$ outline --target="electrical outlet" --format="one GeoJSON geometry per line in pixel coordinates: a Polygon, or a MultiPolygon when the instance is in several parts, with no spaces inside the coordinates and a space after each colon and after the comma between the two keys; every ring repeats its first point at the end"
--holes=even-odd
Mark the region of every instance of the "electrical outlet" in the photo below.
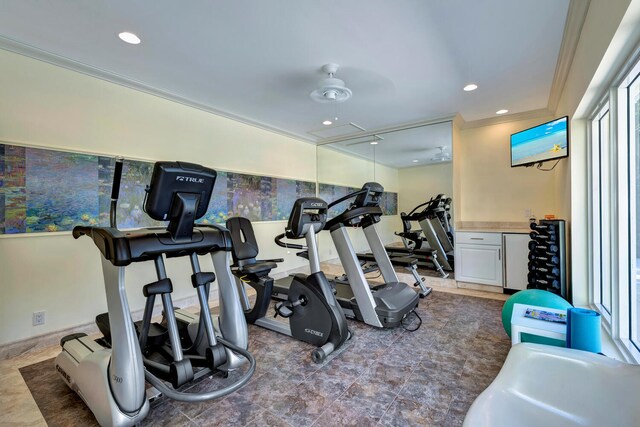
{"type": "Polygon", "coordinates": [[[524,210],[524,216],[527,218],[531,218],[533,214],[531,208],[528,208],[524,210]]]}
{"type": "Polygon", "coordinates": [[[39,311],[33,313],[32,322],[34,327],[35,326],[44,325],[45,323],[45,311],[39,311]]]}

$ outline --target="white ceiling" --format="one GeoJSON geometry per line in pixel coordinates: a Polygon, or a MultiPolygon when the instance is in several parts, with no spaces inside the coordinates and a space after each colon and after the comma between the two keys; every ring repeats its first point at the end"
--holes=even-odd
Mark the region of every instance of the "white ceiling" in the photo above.
{"type": "MultiPolygon", "coordinates": [[[[157,91],[203,108],[313,142],[324,139],[312,133],[322,128],[321,121],[334,115],[332,106],[311,101],[309,95],[323,75],[319,68],[330,61],[343,66],[337,74],[353,92],[353,98],[339,107],[339,125],[351,122],[369,131],[461,113],[466,121],[494,117],[497,109],[507,108],[513,114],[547,107],[570,0],[349,0],[285,0],[191,1],[159,0],[67,0],[63,1],[5,0],[0,3],[0,46],[62,63],[98,73],[152,92],[157,91]],[[125,45],[116,35],[125,30],[137,33],[143,41],[139,46],[125,45]],[[478,83],[479,90],[463,93],[462,87],[469,82],[478,83]]],[[[351,135],[360,131],[355,127],[344,126],[351,135]]]]}
{"type": "Polygon", "coordinates": [[[452,157],[452,122],[445,122],[398,131],[377,134],[373,136],[359,137],[321,146],[344,152],[391,167],[398,168],[444,163],[445,161],[433,159],[441,151],[438,147],[445,147],[444,151],[449,155],[449,162],[452,157]],[[370,144],[375,140],[376,145],[370,144]]]}

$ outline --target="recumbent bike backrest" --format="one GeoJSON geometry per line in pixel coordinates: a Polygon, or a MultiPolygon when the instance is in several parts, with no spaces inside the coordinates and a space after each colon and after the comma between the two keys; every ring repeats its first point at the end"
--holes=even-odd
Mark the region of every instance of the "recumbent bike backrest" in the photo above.
{"type": "Polygon", "coordinates": [[[226,227],[231,234],[233,245],[232,255],[234,263],[239,265],[255,263],[259,252],[257,241],[253,228],[249,219],[242,217],[232,217],[227,220],[226,227]]]}

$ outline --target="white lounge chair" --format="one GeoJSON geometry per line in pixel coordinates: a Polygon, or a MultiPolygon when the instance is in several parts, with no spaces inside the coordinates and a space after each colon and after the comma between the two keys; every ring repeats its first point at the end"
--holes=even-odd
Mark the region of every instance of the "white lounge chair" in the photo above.
{"type": "Polygon", "coordinates": [[[467,413],[463,427],[512,427],[629,426],[640,426],[640,366],[623,363],[604,356],[582,351],[536,344],[524,343],[516,345],[511,349],[501,370],[490,386],[477,397],[467,413]]]}

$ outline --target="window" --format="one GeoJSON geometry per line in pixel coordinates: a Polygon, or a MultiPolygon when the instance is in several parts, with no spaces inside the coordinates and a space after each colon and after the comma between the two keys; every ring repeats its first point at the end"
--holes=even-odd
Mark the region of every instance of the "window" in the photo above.
{"type": "Polygon", "coordinates": [[[590,231],[591,253],[591,302],[595,309],[599,310],[612,337],[629,357],[640,363],[640,61],[636,60],[621,75],[590,118],[590,209],[591,227],[590,231]]]}
{"type": "Polygon", "coordinates": [[[626,92],[626,120],[628,132],[629,166],[629,203],[630,207],[629,216],[629,257],[630,273],[629,278],[630,334],[631,342],[640,350],[640,315],[638,315],[638,301],[640,297],[640,287],[638,283],[640,279],[640,247],[640,239],[637,235],[640,231],[640,199],[639,195],[640,189],[640,67],[636,65],[623,84],[622,90],[626,92]]]}
{"type": "Polygon", "coordinates": [[[594,254],[593,273],[595,287],[594,302],[602,308],[605,315],[611,313],[612,292],[610,276],[611,272],[611,215],[608,202],[611,198],[610,118],[609,104],[607,103],[599,112],[592,124],[592,155],[594,171],[593,178],[593,203],[594,221],[593,225],[594,245],[594,254]]]}

